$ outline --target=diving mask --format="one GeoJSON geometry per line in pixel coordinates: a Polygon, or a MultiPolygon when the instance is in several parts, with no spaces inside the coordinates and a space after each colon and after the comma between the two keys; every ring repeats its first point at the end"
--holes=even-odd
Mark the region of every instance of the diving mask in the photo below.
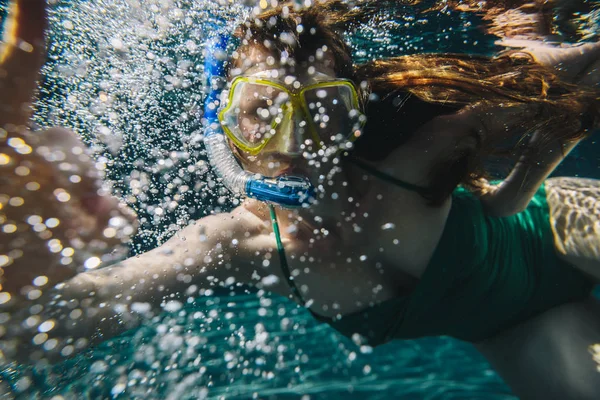
{"type": "Polygon", "coordinates": [[[223,97],[227,99],[225,105],[218,115],[219,120],[226,135],[236,146],[252,155],[259,154],[270,142],[274,151],[290,155],[297,155],[302,153],[300,145],[310,140],[316,149],[340,144],[357,138],[366,118],[360,113],[357,90],[351,81],[342,79],[323,81],[305,86],[295,85],[291,88],[278,81],[266,78],[260,73],[252,76],[241,76],[234,79],[228,93],[223,97]]]}
{"type": "Polygon", "coordinates": [[[205,69],[207,81],[210,88],[204,107],[204,115],[206,119],[204,130],[204,142],[209,160],[215,171],[227,188],[235,193],[242,194],[258,200],[281,205],[287,207],[308,207],[315,198],[315,188],[306,177],[287,176],[280,176],[276,178],[269,178],[244,171],[237,162],[227,142],[220,122],[217,115],[217,106],[221,97],[222,84],[225,80],[225,58],[220,56],[226,52],[229,36],[220,34],[207,41],[206,50],[205,69]]]}

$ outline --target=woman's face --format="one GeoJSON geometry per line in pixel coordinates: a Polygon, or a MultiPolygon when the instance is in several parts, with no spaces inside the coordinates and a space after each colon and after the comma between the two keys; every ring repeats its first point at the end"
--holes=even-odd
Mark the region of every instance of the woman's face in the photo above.
{"type": "Polygon", "coordinates": [[[338,93],[350,92],[348,88],[319,88],[315,90],[307,90],[303,96],[294,95],[303,89],[319,83],[336,80],[333,59],[326,51],[320,51],[307,62],[299,63],[292,59],[277,58],[267,50],[256,47],[252,47],[243,53],[238,53],[237,66],[231,70],[231,79],[242,76],[275,83],[286,90],[274,86],[251,84],[237,85],[235,97],[237,102],[234,121],[237,125],[237,132],[249,143],[258,143],[268,136],[268,142],[254,155],[231,143],[247,171],[270,177],[285,175],[301,175],[307,177],[314,183],[332,167],[331,161],[340,148],[332,138],[345,137],[354,129],[349,123],[348,112],[338,93]],[[315,143],[315,137],[325,138],[320,144],[315,143]],[[330,146],[322,146],[327,141],[330,146]]]}

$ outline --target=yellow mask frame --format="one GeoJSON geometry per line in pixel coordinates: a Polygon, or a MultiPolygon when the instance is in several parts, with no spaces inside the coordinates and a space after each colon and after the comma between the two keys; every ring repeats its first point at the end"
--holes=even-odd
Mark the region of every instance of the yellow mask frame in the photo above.
{"type": "MultiPolygon", "coordinates": [[[[342,87],[350,91],[350,104],[345,105],[349,111],[354,110],[361,116],[358,93],[352,81],[345,79],[338,79],[319,82],[297,88],[290,88],[276,81],[253,77],[239,76],[233,80],[227,95],[227,102],[217,115],[226,135],[237,147],[251,155],[255,155],[261,152],[270,141],[278,133],[277,128],[288,123],[294,123],[290,120],[294,117],[294,109],[301,109],[308,124],[309,137],[319,149],[322,145],[323,139],[319,134],[305,97],[306,93],[312,91],[320,89],[342,87]],[[244,84],[257,84],[276,89],[288,95],[291,107],[285,104],[280,107],[285,119],[281,121],[273,120],[270,127],[274,134],[266,136],[253,144],[244,141],[239,137],[243,135],[236,134],[227,122],[227,115],[232,112],[232,108],[236,107],[234,96],[237,86],[244,84]]],[[[356,140],[360,135],[360,130],[352,129],[344,139],[350,141],[356,140]]],[[[359,118],[360,128],[364,126],[365,118],[359,118]]]]}

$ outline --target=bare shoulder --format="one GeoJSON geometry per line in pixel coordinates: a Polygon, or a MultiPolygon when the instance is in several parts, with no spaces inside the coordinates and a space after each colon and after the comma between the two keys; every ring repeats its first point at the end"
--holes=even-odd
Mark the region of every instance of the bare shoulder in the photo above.
{"type": "Polygon", "coordinates": [[[170,253],[187,252],[191,251],[200,254],[205,254],[206,252],[227,254],[227,258],[241,262],[252,260],[257,257],[257,252],[268,251],[274,242],[271,234],[270,219],[264,218],[251,207],[244,203],[231,211],[207,216],[192,222],[186,227],[177,233],[159,248],[170,253]]]}
{"type": "Polygon", "coordinates": [[[286,297],[290,296],[290,289],[277,261],[264,265],[263,260],[271,258],[271,254],[276,251],[276,245],[267,209],[261,204],[253,200],[248,200],[230,212],[207,216],[191,224],[180,233],[187,238],[182,246],[183,251],[192,251],[198,253],[197,249],[204,249],[200,254],[204,262],[206,258],[225,260],[229,266],[212,270],[212,274],[217,277],[235,277],[236,281],[272,291],[286,297]]]}
{"type": "Polygon", "coordinates": [[[477,133],[474,116],[463,112],[435,117],[420,127],[405,144],[395,149],[379,167],[383,171],[409,183],[428,187],[432,169],[441,163],[453,158],[471,148],[475,148],[477,144],[477,133]]]}

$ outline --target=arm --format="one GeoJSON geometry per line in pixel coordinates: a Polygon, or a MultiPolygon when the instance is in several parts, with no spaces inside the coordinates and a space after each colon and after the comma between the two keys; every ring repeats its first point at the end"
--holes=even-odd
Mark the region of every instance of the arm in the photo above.
{"type": "Polygon", "coordinates": [[[240,206],[234,212],[205,217],[182,230],[163,245],[140,256],[131,258],[108,268],[81,273],[46,293],[35,302],[45,307],[31,328],[23,329],[20,322],[29,317],[29,308],[20,307],[20,311],[13,313],[8,334],[0,342],[1,348],[9,358],[17,358],[27,363],[37,351],[39,358],[58,359],[66,345],[68,355],[136,327],[161,312],[169,302],[186,303],[187,299],[210,293],[205,290],[223,286],[230,287],[237,283],[252,284],[262,288],[263,277],[275,274],[281,284],[270,285],[268,289],[288,296],[289,291],[274,262],[270,267],[252,267],[252,260],[262,260],[273,245],[269,230],[253,215],[240,206]],[[45,334],[58,343],[52,351],[31,344],[41,325],[49,320],[53,328],[45,334]]]}
{"type": "MultiPolygon", "coordinates": [[[[528,148],[538,150],[522,156],[504,182],[496,187],[485,182],[482,192],[478,193],[488,213],[497,216],[508,216],[519,212],[526,208],[533,196],[545,180],[580,141],[576,140],[562,143],[558,140],[545,144],[540,149],[542,132],[535,132],[528,144],[528,148]]],[[[553,69],[566,81],[589,87],[598,87],[599,75],[597,66],[600,65],[600,42],[588,43],[578,46],[569,46],[565,47],[551,46],[538,41],[530,40],[516,43],[516,47],[524,47],[523,51],[530,53],[536,61],[540,64],[553,69]]],[[[491,115],[494,119],[485,127],[495,129],[499,126],[498,121],[503,121],[502,110],[492,110],[486,115],[491,115]]],[[[536,118],[535,113],[531,113],[528,117],[525,113],[521,118],[536,118]]],[[[506,127],[506,133],[511,132],[512,128],[506,127]]]]}
{"type": "MultiPolygon", "coordinates": [[[[580,141],[573,141],[562,144],[558,141],[554,141],[536,152],[521,157],[505,180],[497,186],[488,185],[485,191],[480,194],[480,198],[488,214],[496,216],[510,216],[525,209],[534,195],[545,180],[580,141]]],[[[535,132],[529,144],[530,147],[535,147],[541,136],[541,132],[535,132]]]]}
{"type": "Polygon", "coordinates": [[[553,69],[558,76],[564,81],[588,87],[592,87],[599,88],[600,82],[600,41],[596,42],[568,45],[553,45],[541,41],[531,40],[505,40],[502,44],[508,47],[520,48],[520,51],[531,55],[536,62],[546,67],[553,69]]]}
{"type": "MultiPolygon", "coordinates": [[[[481,191],[476,192],[488,213],[495,216],[508,216],[519,212],[526,208],[532,198],[544,181],[577,144],[580,140],[563,143],[557,139],[542,145],[542,131],[535,131],[527,146],[533,150],[528,152],[520,158],[506,179],[499,186],[492,185],[485,181],[481,191]]],[[[456,114],[455,119],[461,120],[462,124],[480,132],[488,142],[488,146],[494,147],[499,145],[504,141],[513,139],[515,131],[518,131],[523,121],[537,118],[538,106],[534,104],[524,104],[510,107],[488,106],[483,104],[467,108],[456,114]]]]}
{"type": "Polygon", "coordinates": [[[432,186],[432,181],[440,171],[440,166],[446,167],[467,154],[477,153],[480,145],[483,141],[493,147],[510,140],[524,119],[534,119],[538,111],[538,107],[531,104],[524,104],[502,107],[481,103],[468,106],[453,114],[437,116],[422,126],[411,138],[408,142],[395,150],[384,162],[379,164],[378,168],[387,171],[400,179],[423,186],[432,186]]]}
{"type": "Polygon", "coordinates": [[[0,128],[6,129],[10,132],[19,131],[28,123],[32,110],[31,105],[40,75],[40,71],[45,59],[44,32],[47,24],[45,0],[16,0],[10,6],[0,47],[0,106],[0,128]]]}

